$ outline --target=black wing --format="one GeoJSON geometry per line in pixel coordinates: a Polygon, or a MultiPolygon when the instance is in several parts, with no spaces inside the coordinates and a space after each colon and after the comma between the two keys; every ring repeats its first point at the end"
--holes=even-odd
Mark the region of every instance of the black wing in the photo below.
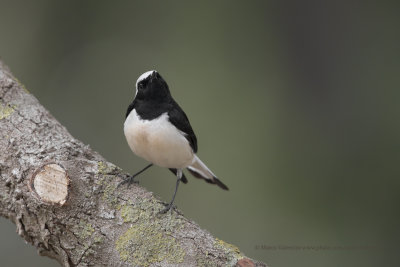
{"type": "MultiPolygon", "coordinates": [[[[186,183],[187,185],[188,181],[184,173],[182,171],[182,175],[181,180],[185,185],[186,183]]],[[[177,174],[177,169],[171,168],[168,169],[176,176],[177,174]]]]}
{"type": "Polygon", "coordinates": [[[168,112],[169,120],[175,127],[184,133],[185,133],[185,137],[188,141],[195,154],[197,151],[197,139],[192,128],[186,115],[184,112],[174,100],[168,112]]]}

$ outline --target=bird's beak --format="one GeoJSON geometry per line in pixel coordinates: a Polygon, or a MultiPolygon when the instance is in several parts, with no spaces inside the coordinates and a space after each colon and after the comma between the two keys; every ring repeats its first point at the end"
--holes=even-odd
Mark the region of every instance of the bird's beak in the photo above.
{"type": "Polygon", "coordinates": [[[151,75],[151,79],[156,79],[157,75],[156,71],[153,71],[151,75]]]}

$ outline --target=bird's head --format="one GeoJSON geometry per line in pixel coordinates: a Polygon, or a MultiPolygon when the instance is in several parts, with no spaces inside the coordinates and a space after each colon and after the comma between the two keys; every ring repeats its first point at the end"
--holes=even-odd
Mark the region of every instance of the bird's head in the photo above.
{"type": "Polygon", "coordinates": [[[170,94],[168,85],[158,72],[154,70],[152,70],[144,73],[139,77],[136,83],[136,98],[140,100],[162,100],[169,96],[170,94]]]}

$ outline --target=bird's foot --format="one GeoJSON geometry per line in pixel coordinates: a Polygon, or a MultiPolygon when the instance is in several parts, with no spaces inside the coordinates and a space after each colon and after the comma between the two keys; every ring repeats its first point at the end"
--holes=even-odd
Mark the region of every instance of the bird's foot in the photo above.
{"type": "Polygon", "coordinates": [[[172,210],[176,212],[177,214],[182,215],[184,214],[177,208],[177,206],[171,203],[167,203],[159,201],[161,202],[158,202],[162,204],[166,207],[165,208],[159,211],[158,214],[165,214],[169,211],[173,211],[172,210]]]}
{"type": "Polygon", "coordinates": [[[131,186],[129,185],[135,184],[139,184],[139,181],[136,181],[134,178],[137,176],[135,175],[131,175],[133,176],[128,176],[128,178],[126,178],[118,184],[117,188],[125,184],[128,184],[128,188],[131,186]]]}
{"type": "Polygon", "coordinates": [[[166,207],[159,212],[160,214],[164,214],[168,212],[170,210],[172,209],[170,208],[175,209],[176,209],[176,206],[175,205],[167,204],[166,203],[166,207]]]}

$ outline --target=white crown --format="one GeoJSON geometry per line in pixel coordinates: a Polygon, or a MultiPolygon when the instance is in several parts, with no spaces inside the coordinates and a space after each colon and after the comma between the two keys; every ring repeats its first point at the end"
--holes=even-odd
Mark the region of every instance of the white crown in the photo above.
{"type": "Polygon", "coordinates": [[[137,80],[136,85],[136,89],[138,84],[138,83],[143,80],[147,78],[149,76],[154,72],[158,72],[155,70],[150,70],[152,71],[148,71],[144,73],[141,75],[140,76],[137,80]]]}

